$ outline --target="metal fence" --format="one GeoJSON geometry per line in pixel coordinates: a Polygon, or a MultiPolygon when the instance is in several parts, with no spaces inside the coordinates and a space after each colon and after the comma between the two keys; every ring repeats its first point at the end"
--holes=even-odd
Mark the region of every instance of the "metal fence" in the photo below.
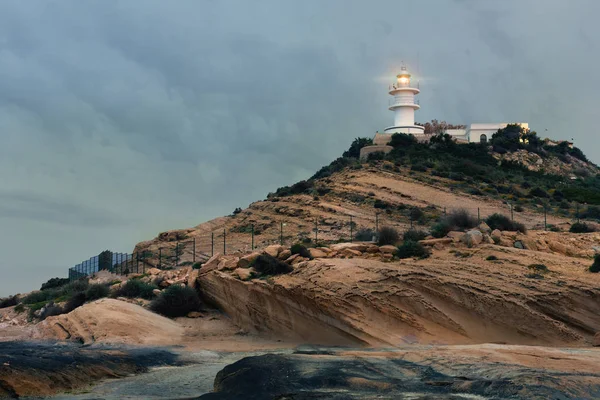
{"type": "Polygon", "coordinates": [[[512,221],[521,223],[529,229],[550,229],[553,223],[563,222],[567,220],[579,220],[579,207],[573,210],[564,210],[558,215],[551,209],[543,206],[536,212],[522,212],[520,208],[508,206],[504,207],[471,208],[447,207],[442,208],[430,206],[425,208],[410,207],[400,210],[379,209],[370,214],[359,211],[352,215],[341,215],[337,213],[325,213],[309,222],[303,217],[284,217],[280,220],[257,221],[257,215],[239,215],[234,228],[219,229],[207,234],[190,237],[173,237],[162,240],[159,244],[142,251],[130,254],[120,253],[111,253],[111,261],[101,266],[100,256],[95,256],[69,269],[69,279],[75,279],[91,275],[103,269],[121,275],[133,273],[145,273],[150,268],[168,269],[205,262],[209,258],[217,253],[226,254],[241,254],[273,244],[289,245],[300,242],[315,245],[344,242],[376,240],[379,229],[385,226],[394,228],[401,233],[412,228],[426,230],[446,215],[460,211],[465,212],[479,223],[493,214],[502,214],[512,221]]]}

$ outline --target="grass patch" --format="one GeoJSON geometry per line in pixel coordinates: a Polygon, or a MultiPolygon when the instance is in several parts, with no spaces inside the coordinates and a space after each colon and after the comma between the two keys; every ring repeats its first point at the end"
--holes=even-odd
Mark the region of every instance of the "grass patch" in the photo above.
{"type": "Polygon", "coordinates": [[[175,285],[167,288],[150,304],[150,308],[153,312],[172,318],[184,316],[193,311],[198,311],[201,306],[201,302],[197,292],[192,288],[175,285]]]}
{"type": "Polygon", "coordinates": [[[112,297],[121,297],[134,298],[153,299],[155,296],[152,290],[157,289],[157,286],[137,280],[129,280],[112,294],[112,297]]]}

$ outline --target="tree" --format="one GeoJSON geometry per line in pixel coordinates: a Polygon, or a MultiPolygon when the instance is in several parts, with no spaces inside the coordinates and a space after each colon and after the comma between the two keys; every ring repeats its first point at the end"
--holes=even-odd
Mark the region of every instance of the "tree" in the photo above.
{"type": "Polygon", "coordinates": [[[343,157],[354,158],[359,158],[360,156],[360,151],[363,147],[368,146],[373,144],[373,140],[369,138],[361,137],[363,138],[356,138],[352,143],[348,151],[343,152],[343,157]]]}

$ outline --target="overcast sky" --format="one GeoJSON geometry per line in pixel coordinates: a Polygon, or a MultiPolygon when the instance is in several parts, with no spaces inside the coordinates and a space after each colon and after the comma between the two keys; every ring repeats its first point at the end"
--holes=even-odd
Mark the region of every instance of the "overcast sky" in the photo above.
{"type": "Polygon", "coordinates": [[[279,187],[305,178],[341,154],[356,136],[369,136],[393,123],[393,114],[387,110],[387,87],[404,60],[422,85],[417,120],[423,122],[434,118],[454,123],[524,121],[545,137],[573,139],[594,161],[600,162],[595,117],[600,104],[598,0],[413,0],[255,0],[18,1],[0,0],[0,296],[32,290],[52,276],[65,276],[69,267],[106,249],[129,252],[138,241],[150,239],[163,230],[188,227],[247,205],[279,187]]]}

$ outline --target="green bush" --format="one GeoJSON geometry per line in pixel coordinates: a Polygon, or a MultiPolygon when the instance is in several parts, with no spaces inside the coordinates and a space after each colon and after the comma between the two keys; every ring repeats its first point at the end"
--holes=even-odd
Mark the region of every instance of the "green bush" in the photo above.
{"type": "Polygon", "coordinates": [[[291,272],[293,269],[290,265],[271,256],[266,254],[261,254],[255,259],[251,265],[254,269],[259,275],[269,275],[267,276],[283,274],[291,272]]]}
{"type": "Polygon", "coordinates": [[[404,233],[403,236],[403,240],[406,241],[413,241],[417,242],[426,238],[427,237],[427,233],[423,231],[415,229],[410,229],[404,233]]]}
{"type": "Polygon", "coordinates": [[[495,213],[484,220],[492,230],[497,229],[503,231],[518,231],[526,234],[526,229],[524,225],[520,223],[513,221],[509,218],[501,214],[495,213]]]}
{"type": "Polygon", "coordinates": [[[478,220],[473,216],[465,209],[458,209],[448,214],[445,218],[452,227],[454,229],[461,230],[470,229],[478,226],[478,220]]]}
{"type": "Polygon", "coordinates": [[[26,296],[22,299],[22,303],[28,305],[49,301],[59,296],[58,290],[54,289],[46,289],[46,290],[35,292],[33,292],[26,296]]]}
{"type": "Polygon", "coordinates": [[[305,258],[311,258],[310,252],[308,250],[305,246],[299,243],[295,243],[297,244],[292,245],[290,249],[292,255],[297,254],[305,258]]]}
{"type": "Polygon", "coordinates": [[[101,284],[94,284],[89,286],[85,293],[86,300],[89,301],[97,300],[98,299],[108,297],[110,291],[107,285],[101,284]]]}
{"type": "Polygon", "coordinates": [[[370,138],[366,138],[356,138],[352,143],[349,149],[343,153],[343,157],[350,158],[354,158],[358,159],[360,155],[360,151],[363,147],[368,146],[373,144],[373,140],[370,138]]]}
{"type": "Polygon", "coordinates": [[[491,255],[485,258],[487,259],[485,260],[490,261],[495,261],[499,259],[494,255],[491,255]]]}
{"type": "Polygon", "coordinates": [[[68,313],[83,305],[86,301],[86,295],[84,292],[80,292],[72,295],[67,301],[62,311],[62,313],[68,313]]]}
{"type": "Polygon", "coordinates": [[[374,208],[381,209],[386,209],[390,207],[391,205],[388,203],[382,200],[378,199],[376,199],[374,203],[374,208]]]}
{"type": "Polygon", "coordinates": [[[391,227],[381,227],[378,233],[378,245],[382,246],[385,245],[394,245],[399,242],[400,236],[397,230],[391,227]]]}
{"type": "Polygon", "coordinates": [[[71,281],[67,278],[61,278],[55,277],[57,278],[52,278],[47,281],[47,282],[43,283],[40,289],[40,290],[44,290],[48,289],[61,287],[69,283],[71,281]]]}
{"type": "Polygon", "coordinates": [[[569,230],[569,232],[574,233],[588,233],[595,232],[595,230],[592,226],[582,222],[577,222],[573,224],[572,224],[569,230]]]}
{"type": "Polygon", "coordinates": [[[589,271],[593,273],[597,273],[600,272],[600,254],[596,254],[594,258],[594,260],[593,264],[589,267],[589,271]]]}
{"type": "Polygon", "coordinates": [[[413,207],[409,212],[409,218],[413,221],[423,221],[425,218],[425,214],[422,209],[421,209],[417,207],[413,207]]]}
{"type": "Polygon", "coordinates": [[[436,238],[442,238],[446,236],[451,230],[452,232],[453,227],[448,220],[444,219],[442,219],[442,220],[433,225],[431,229],[431,234],[436,238]]]}
{"type": "Polygon", "coordinates": [[[398,246],[397,250],[395,254],[397,257],[401,259],[413,257],[425,258],[429,257],[430,253],[428,249],[423,246],[419,243],[414,241],[408,240],[403,243],[402,245],[398,246]]]}
{"type": "Polygon", "coordinates": [[[198,311],[201,306],[201,302],[197,292],[193,288],[176,285],[167,288],[155,299],[150,303],[150,309],[154,312],[171,318],[184,316],[193,311],[198,311]]]}
{"type": "Polygon", "coordinates": [[[127,282],[113,293],[113,297],[141,298],[147,299],[151,299],[155,297],[153,290],[158,288],[156,286],[151,284],[145,283],[139,280],[128,280],[127,282]]]}
{"type": "Polygon", "coordinates": [[[548,198],[549,196],[547,192],[542,189],[538,187],[534,187],[536,188],[532,188],[529,192],[529,196],[531,197],[535,197],[548,198]]]}
{"type": "Polygon", "coordinates": [[[15,306],[18,304],[19,300],[17,296],[10,296],[12,297],[5,298],[0,300],[0,309],[10,307],[15,306]]]}
{"type": "Polygon", "coordinates": [[[201,269],[202,265],[202,263],[201,262],[197,262],[193,264],[192,267],[194,269],[201,269]]]}
{"type": "Polygon", "coordinates": [[[355,240],[360,241],[372,241],[373,239],[376,235],[375,231],[373,229],[365,228],[360,228],[356,233],[354,237],[355,240]]]}

